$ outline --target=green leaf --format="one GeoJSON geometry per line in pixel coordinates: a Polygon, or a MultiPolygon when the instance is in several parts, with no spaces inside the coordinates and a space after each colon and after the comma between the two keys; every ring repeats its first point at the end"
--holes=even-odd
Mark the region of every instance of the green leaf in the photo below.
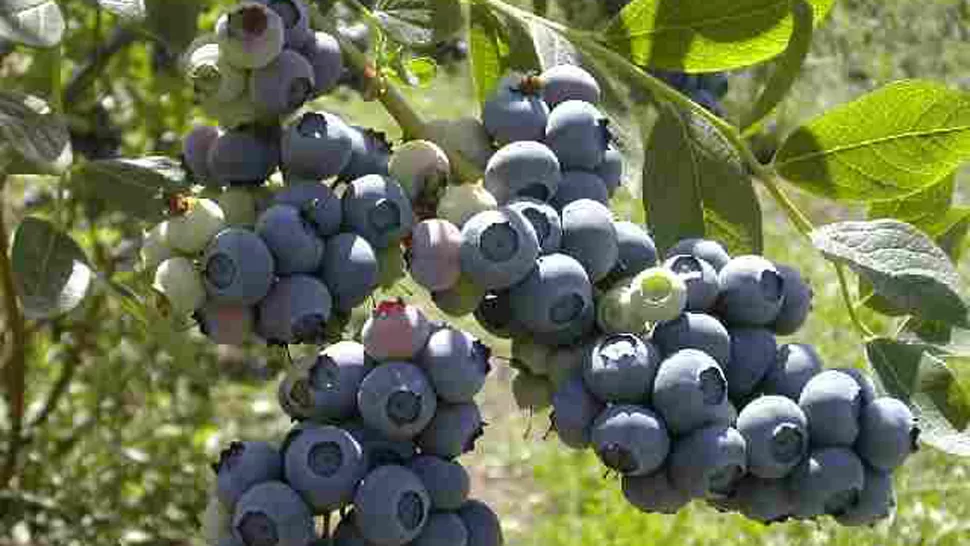
{"type": "Polygon", "coordinates": [[[828,224],[810,233],[813,244],[830,260],[847,264],[851,269],[871,283],[876,292],[898,308],[925,319],[939,320],[956,325],[967,325],[967,307],[960,294],[960,279],[956,269],[945,253],[924,233],[909,224],[891,219],[882,219],[871,221],[851,221],[828,224]]]}
{"type": "MultiPolygon", "coordinates": [[[[605,30],[604,39],[609,46],[625,55],[636,64],[652,68],[675,70],[692,73],[728,70],[753,65],[774,57],[785,51],[793,31],[790,0],[635,0],[625,6],[605,30]]],[[[815,21],[821,21],[831,8],[835,0],[811,0],[815,21]]]]}
{"type": "Polygon", "coordinates": [[[667,249],[684,237],[709,237],[722,242],[731,253],[745,254],[760,253],[763,245],[760,207],[750,179],[731,145],[719,131],[702,118],[687,112],[681,112],[670,106],[663,106],[647,140],[644,163],[642,195],[647,219],[659,249],[667,249]]]}
{"type": "Polygon", "coordinates": [[[497,86],[507,69],[508,41],[507,33],[501,23],[488,7],[478,2],[473,2],[470,6],[470,14],[469,45],[472,74],[477,97],[480,104],[484,103],[497,86]]]}
{"type": "Polygon", "coordinates": [[[805,189],[818,195],[845,201],[879,201],[904,197],[934,184],[953,171],[970,156],[970,94],[950,89],[938,83],[915,80],[907,80],[888,85],[857,100],[829,111],[795,130],[781,146],[775,157],[775,165],[781,175],[805,189]]]}
{"type": "Polygon", "coordinates": [[[57,3],[51,0],[0,0],[0,38],[34,47],[52,47],[57,45],[61,42],[65,28],[65,21],[60,8],[57,3]]]}
{"type": "Polygon", "coordinates": [[[792,0],[793,30],[785,51],[779,58],[769,79],[755,104],[742,120],[740,126],[746,135],[758,130],[764,120],[781,102],[788,94],[801,72],[802,67],[810,49],[814,31],[812,7],[804,0],[792,0]]]}
{"type": "Polygon", "coordinates": [[[87,258],[77,243],[46,220],[27,216],[15,230],[11,254],[11,261],[17,287],[23,303],[25,316],[29,319],[48,319],[69,312],[79,305],[87,293],[94,275],[87,258]]]}
{"type": "Polygon", "coordinates": [[[933,184],[899,199],[873,202],[868,206],[868,218],[893,218],[916,225],[920,223],[924,223],[951,207],[955,183],[955,177],[951,173],[933,184]]]}
{"type": "Polygon", "coordinates": [[[145,4],[145,0],[97,0],[98,5],[105,10],[110,12],[122,18],[132,20],[141,20],[145,18],[147,13],[145,4]]]}
{"type": "Polygon", "coordinates": [[[73,159],[70,137],[65,119],[52,111],[41,98],[12,91],[0,91],[0,152],[4,146],[10,146],[25,163],[26,170],[35,172],[18,174],[61,174],[69,167],[73,159]]]}
{"type": "Polygon", "coordinates": [[[427,0],[381,0],[375,7],[373,14],[381,27],[394,42],[413,47],[421,47],[433,45],[435,41],[435,25],[433,4],[427,0]]]}
{"type": "Polygon", "coordinates": [[[889,395],[901,399],[914,407],[921,433],[919,438],[922,442],[948,453],[963,456],[970,456],[970,437],[967,433],[967,428],[970,423],[970,394],[965,373],[970,365],[970,357],[942,353],[925,344],[899,342],[885,338],[879,338],[866,344],[867,358],[876,370],[879,381],[889,395]],[[964,370],[963,375],[954,372],[955,368],[964,370]]]}
{"type": "Polygon", "coordinates": [[[137,159],[115,159],[94,161],[82,164],[73,171],[72,180],[74,186],[91,198],[100,200],[109,208],[126,212],[147,221],[156,221],[161,219],[168,206],[167,195],[185,191],[189,188],[188,175],[179,162],[167,157],[151,156],[137,159]]]}
{"type": "Polygon", "coordinates": [[[156,37],[162,39],[173,52],[180,54],[189,46],[197,34],[198,24],[198,18],[206,4],[197,0],[146,0],[147,17],[144,22],[144,27],[156,37]]]}
{"type": "Polygon", "coordinates": [[[406,64],[411,80],[411,85],[422,87],[426,87],[433,81],[437,74],[437,65],[433,58],[426,57],[417,57],[409,59],[406,64]]]}

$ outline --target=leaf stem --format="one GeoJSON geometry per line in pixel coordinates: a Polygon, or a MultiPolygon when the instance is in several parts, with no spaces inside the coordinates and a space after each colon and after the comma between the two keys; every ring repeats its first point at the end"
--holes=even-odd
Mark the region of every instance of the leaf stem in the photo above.
{"type": "Polygon", "coordinates": [[[867,343],[877,337],[874,333],[862,320],[854,306],[852,297],[849,291],[845,271],[845,266],[833,263],[838,280],[842,297],[845,303],[848,314],[851,321],[857,330],[862,334],[864,343],[867,343]]]}

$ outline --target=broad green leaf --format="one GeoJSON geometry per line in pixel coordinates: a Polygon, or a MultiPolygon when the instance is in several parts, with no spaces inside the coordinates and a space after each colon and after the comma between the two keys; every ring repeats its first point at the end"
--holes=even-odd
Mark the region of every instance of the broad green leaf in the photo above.
{"type": "Polygon", "coordinates": [[[153,221],[159,220],[168,206],[167,194],[188,190],[188,177],[183,167],[176,161],[170,158],[157,156],[134,159],[115,159],[94,161],[82,164],[73,171],[72,183],[88,196],[99,200],[112,209],[126,212],[144,220],[153,221]]]}
{"type": "Polygon", "coordinates": [[[465,22],[464,19],[464,11],[460,0],[430,0],[433,9],[432,16],[432,21],[435,32],[436,41],[441,41],[453,36],[463,30],[465,22]]]}
{"type": "Polygon", "coordinates": [[[45,220],[27,216],[15,230],[11,254],[11,261],[17,287],[23,303],[25,316],[29,319],[48,319],[69,312],[79,305],[87,293],[94,275],[86,256],[76,242],[45,220]]]}
{"type": "Polygon", "coordinates": [[[472,75],[479,103],[483,104],[495,89],[508,67],[506,58],[508,54],[508,37],[504,28],[492,11],[480,3],[474,1],[470,6],[470,16],[469,45],[472,75]]]}
{"type": "Polygon", "coordinates": [[[933,184],[899,199],[883,201],[877,201],[869,204],[868,215],[869,219],[882,218],[893,218],[917,225],[928,222],[950,208],[952,203],[955,184],[955,177],[951,174],[933,184]]]}
{"type": "MultiPolygon", "coordinates": [[[[625,6],[605,30],[604,40],[612,48],[623,53],[636,64],[652,68],[692,72],[711,72],[750,66],[772,58],[785,51],[793,31],[790,0],[635,0],[625,6]]],[[[821,21],[832,7],[834,0],[810,0],[814,21],[821,21]]]]}
{"type": "Polygon", "coordinates": [[[760,253],[763,245],[760,207],[750,179],[733,149],[720,132],[700,117],[664,106],[647,138],[643,174],[643,199],[647,219],[659,249],[666,249],[684,237],[709,237],[722,242],[731,253],[747,254],[760,253]]]}
{"type": "Polygon", "coordinates": [[[145,0],[96,0],[100,7],[109,12],[113,13],[122,18],[134,20],[140,20],[145,18],[147,13],[145,4],[145,0]]]}
{"type": "Polygon", "coordinates": [[[876,371],[880,383],[889,395],[903,400],[913,407],[921,431],[920,438],[922,442],[948,453],[963,456],[970,456],[970,435],[967,428],[970,423],[970,395],[965,373],[970,362],[970,357],[942,353],[925,344],[899,342],[885,338],[879,338],[866,344],[867,357],[876,371]],[[953,371],[960,368],[964,370],[963,375],[953,371]]]}
{"type": "Polygon", "coordinates": [[[174,53],[182,53],[197,35],[198,21],[199,16],[205,7],[205,3],[197,0],[146,0],[146,7],[147,15],[144,25],[153,35],[163,40],[174,53]]]}
{"type": "Polygon", "coordinates": [[[967,304],[962,300],[959,274],[945,252],[924,233],[909,224],[890,218],[871,221],[849,221],[830,224],[818,228],[810,234],[813,244],[830,260],[847,264],[852,270],[871,283],[876,292],[897,307],[921,318],[943,321],[955,325],[967,325],[967,304]]]}
{"type": "Polygon", "coordinates": [[[375,7],[373,14],[383,29],[394,42],[405,45],[415,47],[431,46],[435,40],[435,28],[433,3],[427,0],[382,0],[375,7]]]}
{"type": "Polygon", "coordinates": [[[65,21],[59,5],[54,0],[0,0],[0,38],[34,47],[52,47],[57,45],[61,42],[65,28],[65,21]]]}
{"type": "Polygon", "coordinates": [[[951,173],[970,156],[970,94],[948,88],[938,83],[915,80],[907,80],[888,85],[857,100],[829,111],[796,129],[781,146],[775,157],[775,165],[781,175],[814,194],[845,201],[878,201],[900,198],[932,185],[951,173]]]}
{"type": "Polygon", "coordinates": [[[52,111],[44,101],[37,97],[10,91],[0,91],[0,149],[9,145],[25,163],[24,168],[43,174],[61,174],[69,167],[73,159],[70,137],[65,119],[52,111]]]}
{"type": "Polygon", "coordinates": [[[781,102],[788,94],[801,72],[801,68],[809,52],[814,32],[813,15],[812,7],[804,0],[792,0],[793,30],[785,51],[777,60],[772,73],[756,102],[746,114],[740,124],[744,133],[749,134],[758,129],[763,121],[781,102]]]}
{"type": "Polygon", "coordinates": [[[538,72],[542,70],[543,66],[537,50],[537,46],[531,30],[538,25],[529,25],[517,19],[507,17],[503,19],[507,33],[509,47],[508,52],[507,64],[509,69],[523,73],[538,72]]]}

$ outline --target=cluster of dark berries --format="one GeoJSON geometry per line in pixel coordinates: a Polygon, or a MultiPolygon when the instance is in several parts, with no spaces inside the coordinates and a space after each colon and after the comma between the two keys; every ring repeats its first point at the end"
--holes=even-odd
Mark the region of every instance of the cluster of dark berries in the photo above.
{"type": "Polygon", "coordinates": [[[362,343],[343,341],[332,344],[315,355],[300,359],[279,386],[280,405],[296,422],[279,447],[263,442],[233,442],[214,466],[216,482],[204,520],[205,539],[212,546],[305,546],[316,544],[394,546],[501,546],[504,540],[497,515],[483,502],[469,498],[470,476],[456,458],[472,449],[484,425],[474,398],[483,386],[489,370],[489,349],[466,332],[429,322],[418,309],[395,300],[380,303],[362,330],[362,343]],[[321,533],[314,518],[340,512],[340,520],[331,533],[328,523],[321,533]]]}

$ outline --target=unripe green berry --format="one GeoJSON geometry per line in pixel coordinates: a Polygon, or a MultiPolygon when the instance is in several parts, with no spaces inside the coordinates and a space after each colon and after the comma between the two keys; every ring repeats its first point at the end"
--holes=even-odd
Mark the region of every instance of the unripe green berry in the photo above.
{"type": "Polygon", "coordinates": [[[687,299],[687,287],[681,278],[674,272],[661,267],[654,267],[645,270],[635,276],[631,282],[631,300],[638,318],[648,322],[656,322],[674,319],[684,311],[687,299]]]}
{"type": "Polygon", "coordinates": [[[245,71],[229,65],[225,59],[220,45],[216,42],[214,36],[204,36],[193,43],[183,58],[184,71],[193,89],[197,102],[212,101],[222,103],[230,102],[240,97],[245,93],[247,84],[245,71]]]}
{"type": "Polygon", "coordinates": [[[162,235],[165,244],[174,250],[188,254],[195,254],[201,252],[213,237],[226,226],[226,220],[224,212],[216,202],[210,199],[204,199],[188,198],[188,209],[183,214],[170,217],[164,224],[162,235]]]}
{"type": "Polygon", "coordinates": [[[437,212],[438,217],[449,221],[459,227],[463,226],[465,222],[473,216],[483,211],[498,208],[498,203],[494,196],[479,183],[471,184],[452,185],[447,187],[439,202],[437,212]]]}
{"type": "Polygon", "coordinates": [[[412,201],[416,200],[423,192],[431,192],[447,183],[451,168],[448,158],[444,151],[435,143],[427,140],[412,140],[400,146],[395,149],[388,166],[390,175],[400,183],[412,201]]]}
{"type": "Polygon", "coordinates": [[[231,227],[246,227],[251,228],[255,225],[257,218],[256,198],[252,190],[246,187],[230,187],[218,197],[218,204],[224,213],[226,226],[231,227]]]}
{"type": "Polygon", "coordinates": [[[466,275],[461,275],[457,283],[446,290],[431,293],[433,300],[439,309],[446,314],[453,317],[459,317],[473,313],[485,296],[486,290],[466,275]]]}
{"type": "Polygon", "coordinates": [[[161,263],[174,255],[173,250],[166,244],[164,235],[168,228],[167,224],[168,219],[156,225],[143,236],[143,241],[140,252],[143,270],[153,272],[158,266],[161,263]]]}
{"type": "Polygon", "coordinates": [[[528,373],[520,372],[513,378],[512,385],[512,393],[517,406],[521,409],[526,409],[535,411],[545,409],[551,405],[554,391],[552,383],[547,378],[528,373]]]}
{"type": "Polygon", "coordinates": [[[191,260],[183,257],[173,257],[162,262],[156,269],[152,286],[153,290],[160,296],[157,302],[159,309],[163,315],[175,317],[186,316],[205,305],[206,293],[202,279],[191,260]]]}

